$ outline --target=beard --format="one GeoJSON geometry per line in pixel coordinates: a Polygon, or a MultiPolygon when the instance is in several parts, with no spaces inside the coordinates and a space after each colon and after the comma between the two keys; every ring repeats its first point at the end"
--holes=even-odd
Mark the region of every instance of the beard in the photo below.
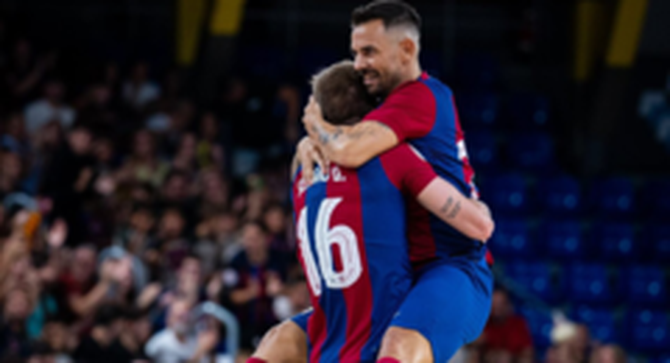
{"type": "Polygon", "coordinates": [[[370,84],[363,83],[369,95],[382,100],[386,98],[401,82],[400,81],[401,77],[394,74],[388,74],[384,76],[379,72],[370,68],[369,70],[361,70],[360,73],[363,82],[365,82],[365,78],[369,77],[373,78],[375,82],[370,84]]]}

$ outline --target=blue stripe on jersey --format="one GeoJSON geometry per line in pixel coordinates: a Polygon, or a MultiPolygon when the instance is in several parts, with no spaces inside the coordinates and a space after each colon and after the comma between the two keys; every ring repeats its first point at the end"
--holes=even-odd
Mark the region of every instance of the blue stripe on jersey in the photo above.
{"type": "Polygon", "coordinates": [[[370,333],[370,338],[361,352],[361,361],[374,362],[384,333],[401,303],[411,287],[412,279],[412,273],[408,254],[405,205],[402,194],[398,190],[389,180],[379,158],[375,158],[366,164],[358,170],[361,197],[363,224],[363,233],[365,241],[368,269],[373,290],[372,313],[372,329],[370,333]]]}
{"type": "Polygon", "coordinates": [[[456,115],[453,109],[452,92],[446,85],[431,77],[427,79],[421,79],[420,81],[429,87],[436,100],[436,120],[430,133],[422,138],[411,140],[411,144],[419,150],[433,167],[438,174],[449,181],[462,192],[466,196],[470,196],[470,187],[465,181],[462,163],[458,156],[457,139],[456,115]]]}
{"type": "MultiPolygon", "coordinates": [[[[321,362],[339,362],[339,348],[344,345],[346,337],[346,323],[347,319],[346,308],[346,303],[341,290],[327,289],[322,275],[319,274],[321,280],[322,292],[319,300],[319,304],[326,318],[326,326],[328,330],[324,341],[321,347],[321,362]]],[[[316,264],[320,267],[320,263],[315,243],[315,227],[321,202],[327,198],[327,183],[316,183],[308,187],[305,204],[308,208],[307,217],[308,231],[311,247],[316,264]]]]}
{"type": "MultiPolygon", "coordinates": [[[[419,80],[429,87],[436,100],[436,118],[435,123],[430,133],[424,137],[410,141],[433,167],[436,173],[448,181],[466,196],[470,196],[470,186],[466,183],[462,163],[458,156],[457,138],[456,115],[453,104],[453,94],[450,88],[434,78],[430,77],[426,79],[419,80]]],[[[480,242],[470,239],[431,214],[430,219],[431,229],[436,242],[436,252],[439,257],[446,258],[451,256],[464,254],[478,260],[484,256],[485,250],[480,242]]]]}

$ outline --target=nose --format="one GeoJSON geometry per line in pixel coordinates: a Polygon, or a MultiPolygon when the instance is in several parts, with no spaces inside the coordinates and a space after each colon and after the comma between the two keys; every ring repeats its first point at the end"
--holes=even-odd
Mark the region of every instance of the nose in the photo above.
{"type": "Polygon", "coordinates": [[[366,64],[364,57],[359,54],[357,54],[354,58],[354,69],[358,71],[362,70],[365,68],[366,64]]]}

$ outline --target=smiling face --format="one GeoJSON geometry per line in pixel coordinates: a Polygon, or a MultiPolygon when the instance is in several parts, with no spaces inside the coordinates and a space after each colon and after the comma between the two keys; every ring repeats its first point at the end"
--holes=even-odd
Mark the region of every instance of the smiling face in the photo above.
{"type": "Polygon", "coordinates": [[[418,35],[407,26],[398,26],[386,27],[382,19],[376,19],[354,25],[351,34],[351,50],[354,57],[354,68],[362,76],[363,82],[369,94],[379,97],[385,97],[395,88],[401,84],[417,77],[420,72],[418,57],[419,46],[418,41],[418,35]]]}

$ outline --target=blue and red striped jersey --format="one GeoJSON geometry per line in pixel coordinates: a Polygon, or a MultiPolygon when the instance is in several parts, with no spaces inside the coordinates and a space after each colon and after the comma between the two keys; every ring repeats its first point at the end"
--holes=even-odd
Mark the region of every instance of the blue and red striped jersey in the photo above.
{"type": "Polygon", "coordinates": [[[412,270],[408,254],[405,197],[416,197],[436,175],[430,166],[408,144],[403,144],[373,159],[358,169],[346,169],[332,164],[326,176],[319,170],[315,170],[315,179],[309,188],[299,172],[294,182],[292,195],[297,226],[299,259],[306,274],[312,302],[313,312],[309,319],[307,331],[311,347],[309,362],[374,362],[384,333],[409,290],[412,282],[412,270]]]}
{"type": "MultiPolygon", "coordinates": [[[[478,198],[478,192],[474,182],[474,171],[469,161],[462,129],[451,89],[440,81],[423,73],[419,79],[405,83],[395,89],[378,108],[366,115],[365,120],[381,122],[392,129],[400,142],[408,142],[422,154],[434,169],[438,175],[451,183],[466,196],[478,198]]],[[[431,214],[413,201],[409,207],[409,221],[410,257],[416,267],[436,259],[463,256],[481,259],[487,253],[483,243],[471,239],[431,214]]]]}

